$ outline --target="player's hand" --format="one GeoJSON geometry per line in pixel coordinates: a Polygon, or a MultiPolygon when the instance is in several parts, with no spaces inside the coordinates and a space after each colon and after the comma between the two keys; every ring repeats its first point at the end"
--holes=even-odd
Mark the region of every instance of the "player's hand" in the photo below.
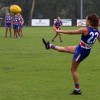
{"type": "Polygon", "coordinates": [[[60,30],[55,27],[54,26],[54,31],[57,33],[61,33],[59,32],[60,30]]]}

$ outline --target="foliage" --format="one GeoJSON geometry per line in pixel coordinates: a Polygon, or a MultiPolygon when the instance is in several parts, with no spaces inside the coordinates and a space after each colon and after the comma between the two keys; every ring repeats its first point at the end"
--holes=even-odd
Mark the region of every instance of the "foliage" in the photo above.
{"type": "MultiPolygon", "coordinates": [[[[49,1],[45,0],[36,0],[35,5],[34,11],[32,16],[34,17],[32,18],[50,18],[52,20],[58,16],[58,15],[62,17],[60,18],[70,18],[75,20],[80,18],[80,4],[81,0],[47,0],[49,1]]],[[[1,0],[0,4],[2,4],[4,6],[10,6],[12,4],[19,4],[17,5],[21,6],[22,10],[22,14],[25,20],[25,23],[27,23],[30,18],[30,12],[32,5],[33,0],[1,0]]],[[[100,3],[99,0],[82,0],[83,2],[83,18],[84,18],[90,13],[97,13],[100,17],[100,11],[99,13],[100,5],[99,7],[100,3]]]]}
{"type": "Polygon", "coordinates": [[[10,7],[3,7],[0,11],[0,16],[3,17],[4,17],[7,12],[9,8],[10,7]]]}

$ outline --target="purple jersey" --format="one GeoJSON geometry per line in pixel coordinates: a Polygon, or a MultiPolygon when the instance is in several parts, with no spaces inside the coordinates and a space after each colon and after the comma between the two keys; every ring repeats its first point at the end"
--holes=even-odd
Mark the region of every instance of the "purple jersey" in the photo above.
{"type": "Polygon", "coordinates": [[[18,18],[14,18],[13,21],[13,25],[19,25],[19,19],[18,18]]]}
{"type": "Polygon", "coordinates": [[[99,35],[99,30],[95,28],[89,27],[87,27],[88,33],[86,36],[83,34],[82,33],[81,40],[80,44],[76,47],[75,52],[73,58],[75,61],[80,63],[82,61],[86,58],[87,58],[90,53],[92,47],[99,35]]]}
{"type": "Polygon", "coordinates": [[[82,33],[81,40],[80,44],[82,46],[80,47],[87,49],[91,49],[92,47],[99,35],[99,30],[95,28],[89,27],[87,27],[88,33],[85,37],[82,33]]]}
{"type": "Polygon", "coordinates": [[[53,24],[57,27],[60,27],[62,25],[62,21],[58,21],[58,20],[53,24]]]}
{"type": "Polygon", "coordinates": [[[6,23],[11,23],[12,19],[12,17],[10,16],[6,16],[5,19],[6,23]]]}

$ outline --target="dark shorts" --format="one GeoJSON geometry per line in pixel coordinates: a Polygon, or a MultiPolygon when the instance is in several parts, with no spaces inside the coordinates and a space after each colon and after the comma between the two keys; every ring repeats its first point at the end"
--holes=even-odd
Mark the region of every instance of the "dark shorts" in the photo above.
{"type": "Polygon", "coordinates": [[[91,50],[90,49],[86,49],[82,48],[80,45],[76,47],[75,53],[73,57],[73,58],[75,61],[80,63],[82,61],[87,57],[89,56],[87,55],[89,55],[91,50]]]}
{"type": "Polygon", "coordinates": [[[19,29],[19,26],[17,25],[13,25],[13,29],[19,29]]]}
{"type": "Polygon", "coordinates": [[[6,27],[11,27],[11,23],[6,23],[6,27]]]}
{"type": "Polygon", "coordinates": [[[57,27],[55,28],[60,30],[61,29],[57,26],[55,26],[57,27]]]}

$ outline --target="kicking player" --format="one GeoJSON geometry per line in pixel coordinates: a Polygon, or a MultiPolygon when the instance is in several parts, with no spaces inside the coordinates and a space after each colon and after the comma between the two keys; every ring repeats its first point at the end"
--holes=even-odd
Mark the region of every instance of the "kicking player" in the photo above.
{"type": "Polygon", "coordinates": [[[82,34],[81,39],[81,40],[78,46],[65,46],[67,47],[56,46],[45,41],[45,39],[42,39],[43,42],[47,50],[49,49],[53,49],[58,51],[61,52],[69,53],[74,54],[73,57],[72,61],[71,72],[72,74],[75,87],[73,92],[71,94],[77,95],[81,95],[81,92],[79,82],[77,70],[79,65],[81,62],[82,61],[89,56],[89,55],[91,51],[91,49],[94,44],[97,38],[98,39],[100,43],[100,36],[98,28],[99,21],[99,17],[95,14],[91,14],[87,16],[86,19],[86,26],[85,28],[81,28],[77,30],[57,30],[55,27],[55,31],[58,33],[69,34],[73,35],[74,34],[82,34]]]}
{"type": "Polygon", "coordinates": [[[10,13],[7,13],[5,17],[5,21],[4,22],[6,28],[5,37],[7,37],[8,29],[10,33],[10,37],[12,37],[11,29],[12,23],[12,15],[11,17],[10,13]]]}
{"type": "MultiPolygon", "coordinates": [[[[62,26],[62,22],[60,18],[61,17],[57,17],[56,23],[55,21],[53,25],[54,30],[55,28],[60,30],[62,26]]],[[[60,32],[59,35],[57,31],[54,37],[53,36],[52,42],[54,42],[54,40],[58,35],[61,43],[62,41],[60,32]]]]}

